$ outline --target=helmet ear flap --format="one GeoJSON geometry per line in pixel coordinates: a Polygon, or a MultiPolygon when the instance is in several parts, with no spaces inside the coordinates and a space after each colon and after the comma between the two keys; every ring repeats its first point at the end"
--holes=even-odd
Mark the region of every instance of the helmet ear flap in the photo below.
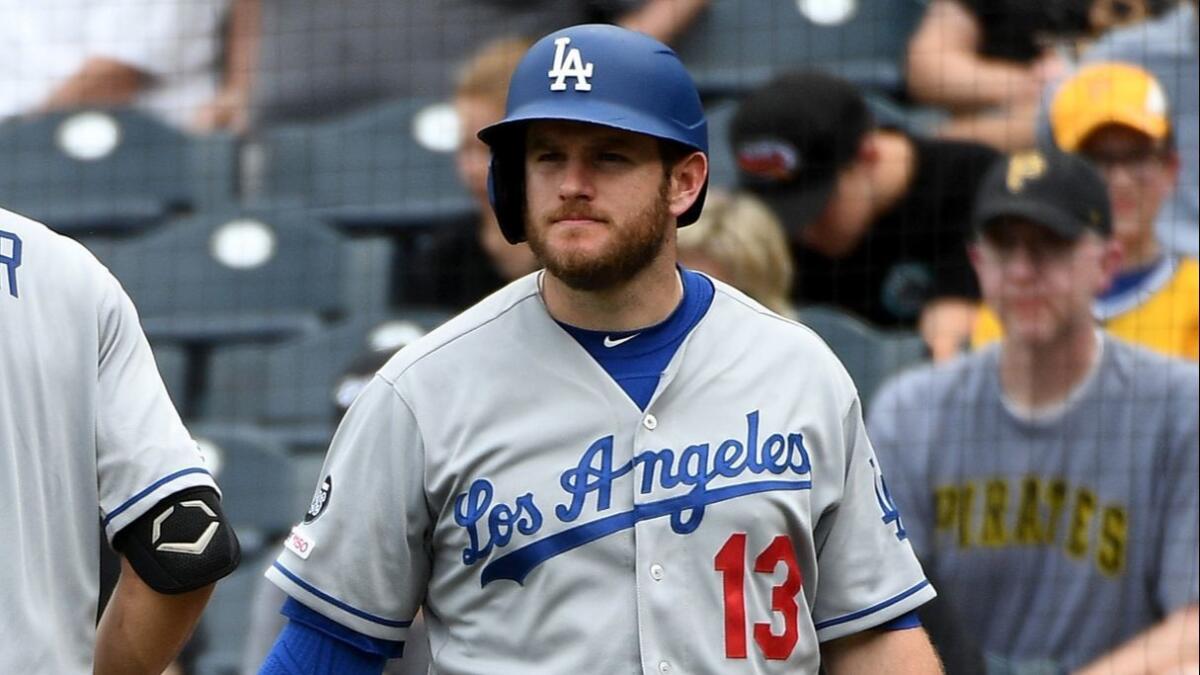
{"type": "Polygon", "coordinates": [[[489,168],[488,185],[489,199],[503,235],[510,244],[518,244],[526,240],[525,227],[525,191],[523,154],[519,151],[523,146],[523,134],[514,134],[521,140],[508,140],[499,147],[494,148],[489,168]]]}

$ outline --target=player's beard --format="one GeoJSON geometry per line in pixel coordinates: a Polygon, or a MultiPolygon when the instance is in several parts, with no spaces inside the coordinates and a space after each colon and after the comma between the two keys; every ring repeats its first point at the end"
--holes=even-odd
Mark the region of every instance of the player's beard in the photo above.
{"type": "Polygon", "coordinates": [[[649,206],[631,216],[627,222],[620,226],[610,223],[611,233],[610,245],[598,255],[584,254],[574,250],[560,250],[548,245],[545,227],[531,227],[527,217],[526,228],[530,247],[539,262],[547,271],[570,288],[581,291],[598,291],[612,288],[630,279],[647,267],[659,256],[668,239],[671,217],[667,204],[669,183],[664,179],[661,183],[657,196],[649,206]]]}

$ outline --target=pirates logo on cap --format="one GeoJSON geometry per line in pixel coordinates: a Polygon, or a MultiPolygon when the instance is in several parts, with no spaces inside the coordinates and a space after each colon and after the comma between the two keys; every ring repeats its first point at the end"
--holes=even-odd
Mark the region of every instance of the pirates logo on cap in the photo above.
{"type": "Polygon", "coordinates": [[[1040,152],[1034,151],[1026,151],[1013,155],[1009,160],[1006,177],[1006,186],[1011,193],[1019,193],[1024,187],[1026,182],[1041,177],[1045,172],[1047,167],[1046,160],[1040,152]]]}

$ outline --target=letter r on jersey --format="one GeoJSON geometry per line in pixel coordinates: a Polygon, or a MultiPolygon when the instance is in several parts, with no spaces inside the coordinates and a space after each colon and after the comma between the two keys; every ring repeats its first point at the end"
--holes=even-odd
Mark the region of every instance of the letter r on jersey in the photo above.
{"type": "Polygon", "coordinates": [[[15,234],[0,230],[0,266],[4,269],[8,292],[12,297],[17,298],[18,294],[16,271],[21,264],[22,252],[22,240],[15,234]]]}

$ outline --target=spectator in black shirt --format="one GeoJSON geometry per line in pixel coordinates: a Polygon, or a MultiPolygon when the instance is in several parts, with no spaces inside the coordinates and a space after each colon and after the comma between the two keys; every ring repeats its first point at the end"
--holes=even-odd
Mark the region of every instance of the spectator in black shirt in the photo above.
{"type": "Polygon", "coordinates": [[[784,74],[750,95],[740,106],[731,124],[731,139],[743,187],[761,196],[773,209],[789,234],[795,266],[794,298],[798,305],[825,304],[839,306],[879,326],[918,328],[936,359],[956,353],[969,338],[979,294],[966,252],[969,218],[976,187],[997,153],[979,144],[919,139],[897,131],[875,128],[863,97],[848,83],[813,71],[784,74]]]}

